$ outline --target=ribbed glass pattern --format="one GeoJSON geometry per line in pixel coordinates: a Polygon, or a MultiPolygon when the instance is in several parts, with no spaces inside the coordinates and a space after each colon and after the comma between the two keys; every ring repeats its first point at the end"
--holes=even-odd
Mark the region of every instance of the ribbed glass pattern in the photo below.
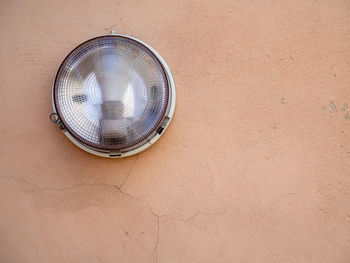
{"type": "Polygon", "coordinates": [[[169,98],[169,89],[166,75],[163,67],[154,54],[147,48],[137,41],[121,36],[106,36],[90,40],[82,44],[70,53],[62,64],[56,77],[54,88],[55,107],[60,118],[68,130],[78,141],[98,149],[115,149],[120,150],[136,144],[146,139],[158,126],[165,114],[169,98]]]}

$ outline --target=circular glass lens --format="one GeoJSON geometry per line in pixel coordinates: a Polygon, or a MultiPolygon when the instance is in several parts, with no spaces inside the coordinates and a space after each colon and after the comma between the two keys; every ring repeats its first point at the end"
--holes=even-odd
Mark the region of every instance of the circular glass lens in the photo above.
{"type": "Polygon", "coordinates": [[[81,143],[99,150],[122,150],[139,144],[148,139],[157,130],[166,113],[169,100],[169,85],[166,73],[163,66],[155,54],[140,42],[127,37],[116,35],[110,35],[92,39],[80,45],[69,54],[62,64],[57,74],[54,86],[54,102],[56,110],[62,122],[70,134],[81,143]]]}

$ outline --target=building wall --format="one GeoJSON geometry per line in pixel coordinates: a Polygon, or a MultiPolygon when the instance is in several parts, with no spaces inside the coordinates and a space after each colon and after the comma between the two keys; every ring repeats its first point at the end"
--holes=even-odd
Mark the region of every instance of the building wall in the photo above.
{"type": "Polygon", "coordinates": [[[349,118],[350,92],[350,2],[346,0],[318,1],[292,0],[211,1],[207,0],[86,1],[2,0],[0,4],[0,121],[0,262],[156,262],[161,263],[202,262],[350,262],[350,122],[349,118]],[[51,111],[51,87],[56,72],[64,57],[78,44],[90,38],[107,33],[111,30],[136,37],[154,47],[166,60],[174,75],[177,94],[177,102],[174,119],[162,138],[152,147],[139,155],[123,159],[105,159],[93,156],[74,146],[48,118],[51,111]]]}

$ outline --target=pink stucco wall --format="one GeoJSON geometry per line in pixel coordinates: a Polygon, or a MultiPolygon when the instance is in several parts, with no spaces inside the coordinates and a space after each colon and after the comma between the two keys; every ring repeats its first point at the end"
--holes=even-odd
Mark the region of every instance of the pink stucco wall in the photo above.
{"type": "Polygon", "coordinates": [[[0,0],[0,7],[0,233],[0,262],[144,262],[173,263],[234,262],[350,262],[350,109],[350,15],[350,2],[346,0],[276,0],[201,1],[197,0],[59,1],[34,1],[0,0]],[[177,103],[174,119],[163,137],[151,148],[137,156],[118,160],[104,159],[87,154],[73,145],[48,118],[51,108],[51,86],[57,69],[66,54],[78,44],[92,37],[107,33],[111,30],[139,38],[152,46],[165,58],[173,73],[177,90],[177,103]]]}

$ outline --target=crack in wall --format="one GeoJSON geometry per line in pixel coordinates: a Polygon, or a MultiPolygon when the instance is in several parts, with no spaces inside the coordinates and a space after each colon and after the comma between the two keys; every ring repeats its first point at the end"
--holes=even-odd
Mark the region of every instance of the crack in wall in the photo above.
{"type": "MultiPolygon", "coordinates": [[[[150,205],[147,201],[140,199],[140,198],[122,190],[122,186],[125,184],[128,179],[137,160],[136,158],[128,173],[128,174],[125,180],[122,184],[118,185],[102,183],[90,183],[92,184],[85,183],[77,184],[61,188],[50,187],[46,186],[40,186],[29,181],[21,177],[17,176],[10,176],[0,175],[0,178],[8,178],[28,185],[40,191],[51,191],[62,192],[76,188],[81,187],[98,186],[111,187],[115,188],[122,194],[127,197],[138,201],[144,204],[152,215],[156,219],[157,223],[156,228],[156,239],[153,251],[154,262],[158,263],[158,251],[160,235],[160,219],[163,217],[169,218],[175,221],[180,221],[186,223],[192,220],[200,215],[230,215],[230,213],[223,211],[211,212],[201,211],[197,211],[187,218],[183,218],[176,216],[165,214],[160,215],[155,213],[150,205]]],[[[282,195],[278,198],[271,202],[257,215],[254,216],[249,220],[250,224],[255,220],[263,216],[265,212],[275,204],[279,202],[289,196],[295,195],[299,192],[302,181],[301,179],[297,185],[296,190],[282,195]]]]}
{"type": "Polygon", "coordinates": [[[251,217],[249,221],[249,224],[251,224],[256,220],[257,220],[262,217],[276,204],[280,202],[288,197],[293,196],[299,193],[303,179],[302,179],[300,180],[299,180],[294,191],[283,194],[269,203],[263,208],[261,208],[260,213],[259,211],[256,215],[251,217]]]}
{"type": "Polygon", "coordinates": [[[125,183],[130,175],[135,164],[138,158],[136,158],[128,173],[126,180],[120,185],[116,185],[103,183],[85,183],[77,184],[61,188],[52,187],[44,186],[40,186],[29,181],[21,177],[15,176],[10,176],[0,175],[0,178],[8,178],[28,185],[40,191],[49,191],[62,192],[76,188],[80,187],[93,186],[97,186],[112,187],[118,189],[119,192],[124,195],[131,199],[137,200],[145,205],[148,209],[152,215],[152,216],[156,218],[157,222],[157,229],[156,240],[153,252],[154,261],[157,263],[158,261],[158,250],[160,230],[160,217],[166,217],[176,221],[181,221],[185,223],[190,221],[199,215],[204,214],[208,215],[219,214],[228,214],[225,212],[210,212],[198,211],[193,214],[187,218],[181,218],[166,214],[159,215],[155,213],[149,203],[141,199],[140,198],[122,190],[122,187],[125,183]]]}
{"type": "Polygon", "coordinates": [[[159,239],[160,223],[160,217],[158,215],[152,214],[157,217],[157,237],[155,245],[153,252],[153,255],[156,263],[158,262],[158,247],[159,239]]]}
{"type": "Polygon", "coordinates": [[[138,160],[139,155],[137,154],[135,159],[131,166],[129,171],[126,177],[123,182],[119,185],[120,190],[126,182],[127,182],[130,175],[135,165],[137,160],[138,160]]]}
{"type": "Polygon", "coordinates": [[[146,205],[152,216],[156,218],[157,222],[157,230],[156,241],[155,246],[153,251],[153,255],[156,263],[158,259],[158,250],[159,236],[159,232],[160,216],[153,212],[153,210],[149,203],[143,200],[136,196],[134,196],[129,193],[122,190],[122,186],[124,185],[128,178],[132,170],[132,169],[136,162],[137,158],[136,158],[128,174],[126,179],[121,185],[117,185],[102,183],[94,183],[90,184],[86,183],[77,184],[61,188],[50,187],[44,186],[40,186],[36,184],[32,183],[25,179],[21,177],[15,176],[10,176],[0,175],[0,178],[8,178],[28,185],[40,191],[49,191],[62,192],[76,188],[80,187],[89,186],[97,186],[112,187],[118,189],[119,192],[124,195],[131,199],[134,199],[146,205]]]}

